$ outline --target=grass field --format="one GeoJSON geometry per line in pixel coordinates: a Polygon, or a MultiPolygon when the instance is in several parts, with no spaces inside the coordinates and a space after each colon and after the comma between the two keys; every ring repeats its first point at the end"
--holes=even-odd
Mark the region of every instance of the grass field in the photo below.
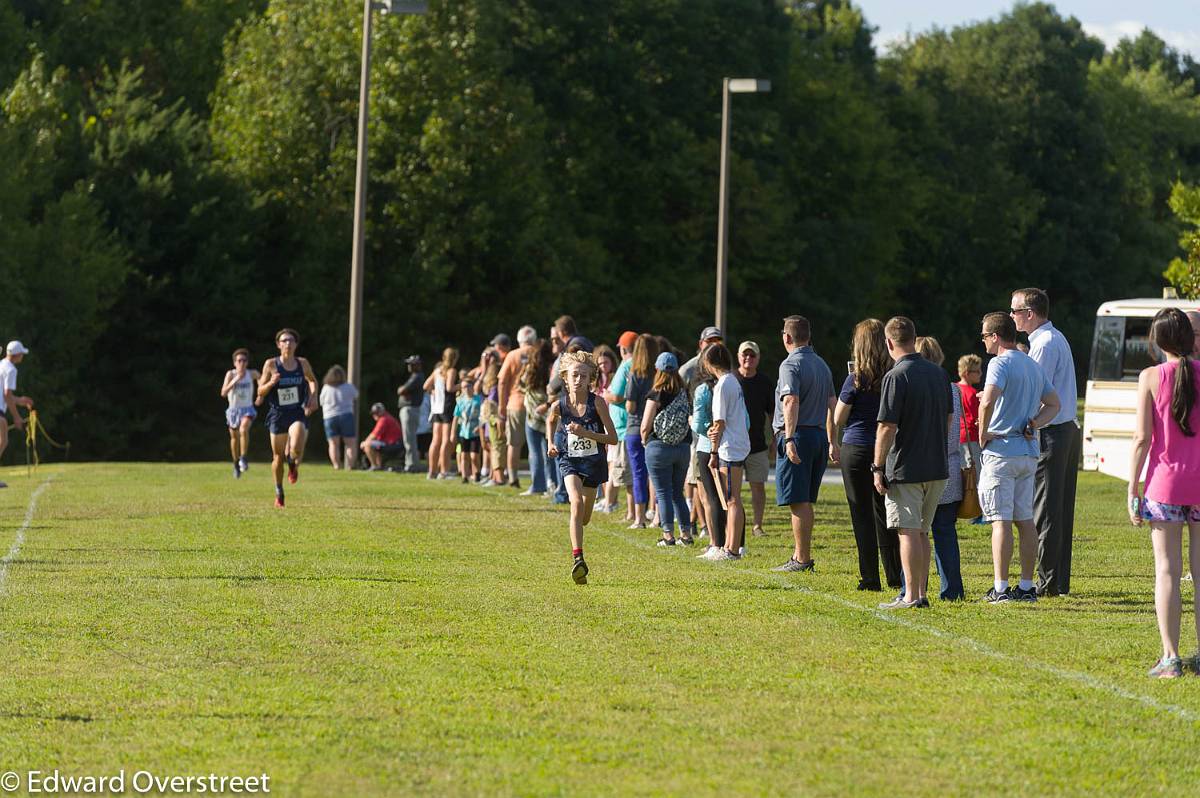
{"type": "MultiPolygon", "coordinates": [[[[261,463],[236,482],[222,465],[85,464],[0,473],[13,486],[0,494],[0,553],[21,542],[0,578],[0,771],[52,770],[81,776],[147,769],[159,775],[268,773],[273,794],[290,796],[452,794],[1084,795],[1194,794],[1200,779],[1200,677],[1160,683],[1144,676],[1159,652],[1152,602],[1152,558],[1147,536],[1123,521],[1123,484],[1089,473],[1081,477],[1073,596],[1029,605],[955,604],[891,615],[873,610],[880,594],[857,592],[852,538],[841,490],[828,489],[818,509],[815,574],[774,574],[790,548],[783,513],[770,506],[767,539],[750,539],[751,556],[738,563],[704,564],[685,549],[655,549],[655,531],[634,532],[601,516],[588,531],[589,586],[571,584],[564,514],[541,501],[487,489],[384,473],[333,473],[323,466],[306,465],[284,511],[274,509],[268,471],[261,463]],[[33,492],[43,486],[27,529],[22,527],[33,492]]],[[[967,592],[978,599],[991,581],[986,531],[960,525],[967,592]]],[[[1184,611],[1184,651],[1193,650],[1192,613],[1184,611]]]]}

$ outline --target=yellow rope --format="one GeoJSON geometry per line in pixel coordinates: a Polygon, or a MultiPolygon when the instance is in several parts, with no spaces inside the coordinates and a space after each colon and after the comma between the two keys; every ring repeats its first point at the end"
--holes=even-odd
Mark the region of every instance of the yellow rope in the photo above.
{"type": "Polygon", "coordinates": [[[27,470],[36,468],[41,464],[37,448],[38,435],[52,446],[69,452],[70,442],[63,444],[58,443],[48,434],[43,426],[39,422],[37,410],[30,410],[26,425],[26,440],[27,470]]]}

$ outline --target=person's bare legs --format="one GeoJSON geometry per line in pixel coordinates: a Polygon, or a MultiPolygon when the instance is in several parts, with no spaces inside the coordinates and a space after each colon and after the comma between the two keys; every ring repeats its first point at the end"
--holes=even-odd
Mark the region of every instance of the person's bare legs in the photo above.
{"type": "Polygon", "coordinates": [[[450,473],[453,462],[453,447],[450,434],[451,424],[442,424],[443,429],[442,468],[442,472],[447,474],[450,473]]]}
{"type": "Polygon", "coordinates": [[[1034,578],[1039,540],[1036,525],[1033,519],[1014,521],[1019,535],[1019,556],[1021,571],[1021,579],[1028,582],[1034,578]]]}
{"type": "Polygon", "coordinates": [[[901,565],[904,571],[906,590],[904,600],[908,602],[916,602],[925,595],[923,586],[928,580],[928,560],[929,542],[928,537],[921,529],[906,529],[899,529],[901,565]]]}
{"type": "Polygon", "coordinates": [[[583,550],[584,528],[590,521],[596,493],[596,488],[583,488],[582,479],[577,475],[571,474],[564,477],[570,504],[570,537],[573,550],[583,550]]]}
{"type": "Polygon", "coordinates": [[[994,579],[998,582],[1008,582],[1013,547],[1012,522],[1005,520],[993,520],[992,525],[992,551],[994,570],[994,579]]]}
{"type": "Polygon", "coordinates": [[[814,505],[810,502],[803,502],[790,504],[792,529],[794,541],[793,559],[801,563],[808,563],[811,559],[811,543],[814,524],[814,505]]]}
{"type": "Polygon", "coordinates": [[[290,426],[288,434],[290,454],[297,468],[302,461],[304,454],[308,433],[304,423],[297,421],[290,426]]]}
{"type": "Polygon", "coordinates": [[[0,456],[2,456],[8,445],[8,421],[7,417],[4,413],[0,412],[0,456]]]}
{"type": "MultiPolygon", "coordinates": [[[[1189,561],[1191,573],[1200,575],[1200,522],[1189,522],[1189,561]]],[[[1198,641],[1200,641],[1200,590],[1193,590],[1194,610],[1194,618],[1198,641]]],[[[1200,669],[1200,660],[1194,664],[1200,669]]]]}
{"type": "Polygon", "coordinates": [[[356,461],[357,442],[355,437],[343,437],[345,457],[342,467],[348,470],[353,469],[356,461]]]}
{"type": "Polygon", "coordinates": [[[249,416],[241,418],[238,430],[239,434],[240,458],[246,458],[248,455],[250,430],[253,420],[249,416]]]}
{"type": "Polygon", "coordinates": [[[720,467],[718,476],[724,481],[727,493],[726,536],[726,550],[735,556],[744,542],[741,538],[745,521],[745,512],[741,494],[741,486],[743,471],[741,467],[720,467]]]}
{"type": "MultiPolygon", "coordinates": [[[[234,464],[238,463],[242,455],[241,438],[240,430],[237,428],[229,428],[231,454],[234,464]]],[[[6,426],[7,421],[0,421],[0,426],[6,426]]],[[[0,445],[0,455],[2,455],[4,447],[0,445]]]]}
{"type": "Polygon", "coordinates": [[[277,493],[281,494],[284,475],[286,464],[285,460],[287,451],[289,436],[285,433],[271,434],[272,462],[272,472],[277,493]]]}
{"type": "Polygon", "coordinates": [[[756,533],[761,534],[765,534],[763,527],[763,522],[765,511],[765,505],[766,497],[765,484],[760,482],[750,482],[750,489],[752,501],[753,521],[753,528],[756,533]]]}
{"type": "Polygon", "coordinates": [[[438,475],[437,469],[440,462],[440,441],[441,431],[438,424],[431,424],[431,437],[429,446],[426,454],[428,463],[428,477],[433,478],[438,475]]]}
{"type": "Polygon", "coordinates": [[[514,445],[510,439],[507,449],[507,471],[510,481],[514,483],[519,482],[518,470],[520,449],[520,445],[514,445]]]}
{"type": "MultiPolygon", "coordinates": [[[[1173,658],[1179,656],[1179,641],[1181,618],[1180,580],[1182,573],[1182,522],[1172,523],[1155,522],[1150,525],[1155,559],[1155,605],[1157,621],[1163,648],[1163,656],[1173,658]]],[[[1190,560],[1194,562],[1196,546],[1193,534],[1189,547],[1190,560]]]]}
{"type": "Polygon", "coordinates": [[[328,454],[332,467],[336,470],[341,468],[341,460],[340,460],[342,448],[341,443],[343,439],[339,436],[334,436],[327,439],[328,454]]]}

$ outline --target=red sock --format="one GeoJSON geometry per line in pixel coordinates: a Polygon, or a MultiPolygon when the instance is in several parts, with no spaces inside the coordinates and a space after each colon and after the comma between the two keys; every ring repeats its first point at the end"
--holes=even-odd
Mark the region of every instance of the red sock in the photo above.
{"type": "Polygon", "coordinates": [[[578,558],[582,556],[583,552],[584,551],[580,548],[572,550],[572,555],[574,558],[578,558]]]}

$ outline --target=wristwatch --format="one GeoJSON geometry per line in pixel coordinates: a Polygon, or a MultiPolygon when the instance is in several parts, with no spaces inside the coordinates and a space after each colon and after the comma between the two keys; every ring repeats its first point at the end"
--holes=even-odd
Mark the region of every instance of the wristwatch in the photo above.
{"type": "Polygon", "coordinates": [[[883,474],[885,471],[885,467],[874,464],[871,464],[869,469],[872,474],[883,474]]]}

